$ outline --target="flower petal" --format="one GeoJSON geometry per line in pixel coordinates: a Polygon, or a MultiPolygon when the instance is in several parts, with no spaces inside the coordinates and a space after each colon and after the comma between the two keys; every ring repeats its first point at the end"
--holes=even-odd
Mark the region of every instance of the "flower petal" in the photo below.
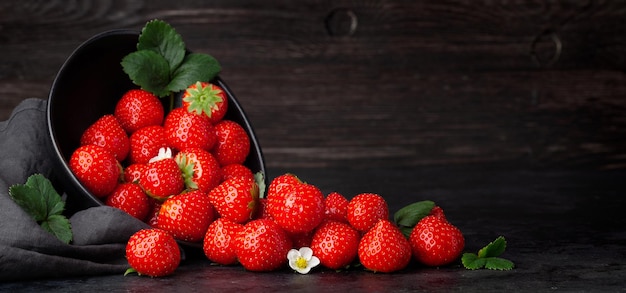
{"type": "Polygon", "coordinates": [[[307,247],[303,247],[299,249],[299,254],[308,261],[310,260],[313,255],[313,252],[311,248],[307,247]]]}
{"type": "Polygon", "coordinates": [[[312,256],[308,263],[308,267],[312,268],[315,267],[320,264],[320,261],[318,257],[314,256],[312,256]]]}
{"type": "Polygon", "coordinates": [[[290,265],[292,261],[293,262],[295,263],[296,259],[301,256],[301,254],[298,250],[294,249],[291,249],[288,253],[287,257],[290,261],[290,265]]]}
{"type": "Polygon", "coordinates": [[[305,267],[307,268],[297,269],[296,271],[301,274],[305,274],[310,273],[308,272],[312,269],[311,268],[310,266],[305,267]]]}
{"type": "Polygon", "coordinates": [[[289,265],[293,270],[298,271],[301,269],[297,266],[296,261],[296,259],[290,259],[289,261],[289,265]]]}

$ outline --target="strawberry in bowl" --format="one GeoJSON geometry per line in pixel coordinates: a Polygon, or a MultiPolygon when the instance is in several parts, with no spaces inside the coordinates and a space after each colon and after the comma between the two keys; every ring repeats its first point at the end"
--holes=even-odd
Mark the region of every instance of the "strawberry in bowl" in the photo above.
{"type": "MultiPolygon", "coordinates": [[[[53,82],[48,99],[47,117],[49,137],[56,156],[53,158],[59,170],[53,179],[58,188],[67,194],[67,210],[69,214],[87,208],[106,204],[106,199],[119,184],[128,183],[141,184],[141,173],[126,177],[125,170],[132,165],[147,165],[149,160],[158,155],[161,148],[170,148],[173,152],[172,157],[189,147],[195,148],[199,145],[212,156],[221,156],[224,150],[217,151],[218,135],[214,126],[223,121],[235,122],[244,132],[246,145],[242,148],[248,151],[241,162],[241,148],[237,149],[237,163],[244,165],[254,173],[266,173],[261,149],[251,124],[235,96],[218,74],[221,68],[214,58],[205,54],[193,53],[186,49],[181,37],[167,24],[156,19],[147,23],[141,32],[130,30],[114,30],[101,33],[91,38],[78,47],[63,64],[53,82]],[[118,180],[101,180],[112,186],[103,186],[102,182],[88,182],[97,178],[92,172],[103,166],[74,163],[87,169],[80,170],[70,164],[70,160],[78,148],[86,145],[97,145],[104,149],[109,149],[119,169],[118,180]],[[184,109],[185,115],[176,119],[176,125],[168,125],[175,130],[167,130],[165,123],[171,112],[175,113],[184,109]],[[168,131],[173,131],[172,135],[176,139],[168,139],[168,131]],[[198,131],[196,125],[203,125],[203,131],[198,131]],[[171,77],[167,80],[158,77],[164,75],[171,77]],[[123,178],[134,178],[132,183],[123,178]],[[158,48],[165,42],[170,45],[158,48]]],[[[182,180],[193,178],[194,167],[177,162],[181,171],[182,180]]],[[[177,194],[159,194],[150,200],[162,201],[166,198],[177,194]]],[[[181,193],[193,189],[185,184],[181,193]]]]}

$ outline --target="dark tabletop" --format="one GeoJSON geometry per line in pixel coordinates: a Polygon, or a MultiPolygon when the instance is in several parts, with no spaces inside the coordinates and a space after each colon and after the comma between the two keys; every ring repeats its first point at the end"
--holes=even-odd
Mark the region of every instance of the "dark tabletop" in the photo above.
{"type": "MultiPolygon", "coordinates": [[[[211,265],[198,249],[186,248],[187,258],[173,276],[157,279],[143,277],[118,275],[32,281],[28,282],[1,284],[0,291],[113,291],[142,292],[163,290],[217,292],[403,292],[417,290],[432,291],[516,291],[549,292],[593,291],[614,292],[626,290],[626,228],[626,217],[623,213],[626,171],[598,171],[562,169],[536,171],[512,166],[472,165],[461,167],[445,167],[358,169],[289,169],[304,180],[317,185],[325,192],[338,191],[349,197],[361,192],[376,192],[386,197],[392,212],[411,202],[427,199],[433,200],[444,208],[449,219],[464,232],[467,252],[475,251],[500,235],[505,236],[508,242],[507,251],[502,256],[511,260],[517,265],[512,271],[466,270],[459,263],[439,268],[426,268],[413,264],[402,271],[390,274],[374,273],[358,269],[339,272],[317,268],[307,275],[300,275],[288,269],[269,273],[246,272],[241,266],[225,267],[211,265]]],[[[281,174],[287,170],[273,169],[270,176],[281,174]]]]}

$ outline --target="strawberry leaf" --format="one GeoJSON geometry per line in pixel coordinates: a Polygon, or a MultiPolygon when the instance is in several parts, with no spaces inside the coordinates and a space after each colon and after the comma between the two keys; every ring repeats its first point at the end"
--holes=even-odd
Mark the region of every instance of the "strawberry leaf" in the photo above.
{"type": "Polygon", "coordinates": [[[413,227],[398,226],[400,227],[399,228],[402,233],[407,239],[409,238],[411,233],[413,229],[413,227]]]}
{"type": "Polygon", "coordinates": [[[512,261],[503,258],[495,257],[487,257],[489,258],[485,258],[485,267],[486,269],[497,270],[509,270],[513,269],[514,265],[512,261]]]}
{"type": "Polygon", "coordinates": [[[167,88],[170,79],[169,72],[169,66],[167,61],[164,57],[153,51],[147,50],[143,50],[139,51],[133,52],[123,58],[121,63],[124,71],[135,84],[146,90],[151,92],[160,97],[169,95],[167,88]]]}
{"type": "Polygon", "coordinates": [[[65,243],[69,243],[72,239],[72,233],[70,228],[70,222],[65,216],[58,214],[51,215],[45,220],[40,224],[44,230],[48,231],[54,235],[60,240],[65,243]]]}
{"type": "Polygon", "coordinates": [[[185,56],[185,45],[181,36],[167,23],[160,20],[153,20],[146,23],[139,37],[137,47],[137,51],[146,50],[150,50],[164,57],[169,66],[169,72],[173,72],[182,63],[185,56]]]}
{"type": "Polygon", "coordinates": [[[479,250],[478,255],[478,256],[482,258],[491,257],[496,257],[500,255],[505,251],[506,247],[506,241],[504,237],[500,236],[497,239],[490,243],[486,246],[479,250]]]}
{"type": "Polygon", "coordinates": [[[461,259],[462,263],[466,269],[474,270],[483,268],[485,265],[486,261],[484,258],[480,258],[474,253],[464,253],[461,259]]]}
{"type": "Polygon", "coordinates": [[[413,227],[424,217],[429,214],[435,205],[436,204],[432,201],[425,200],[427,201],[420,201],[406,206],[397,211],[394,215],[394,221],[397,225],[407,227],[413,227]]]}
{"type": "Polygon", "coordinates": [[[14,201],[28,214],[45,230],[51,233],[64,243],[68,243],[72,240],[72,235],[70,223],[66,217],[62,215],[65,205],[60,195],[54,189],[50,181],[41,174],[34,174],[29,177],[25,184],[18,184],[14,185],[9,188],[9,194],[14,201]]]}
{"type": "Polygon", "coordinates": [[[479,250],[478,254],[470,253],[464,253],[461,260],[465,268],[472,270],[484,268],[494,270],[510,270],[514,267],[514,263],[512,261],[502,258],[496,257],[503,253],[506,247],[506,239],[502,236],[500,236],[486,246],[479,250]]]}
{"type": "Polygon", "coordinates": [[[171,92],[177,92],[185,89],[190,85],[198,81],[202,81],[207,82],[215,77],[219,73],[221,69],[220,65],[216,59],[209,55],[198,53],[191,53],[185,57],[183,62],[171,75],[172,78],[167,87],[167,90],[171,92]]]}
{"type": "Polygon", "coordinates": [[[137,46],[137,51],[130,53],[123,58],[121,63],[124,71],[135,84],[148,91],[160,97],[169,96],[173,98],[173,94],[185,89],[190,85],[198,81],[207,82],[215,78],[222,68],[216,59],[209,55],[198,53],[187,53],[182,37],[166,22],[159,20],[153,20],[146,23],[139,36],[137,46]]]}

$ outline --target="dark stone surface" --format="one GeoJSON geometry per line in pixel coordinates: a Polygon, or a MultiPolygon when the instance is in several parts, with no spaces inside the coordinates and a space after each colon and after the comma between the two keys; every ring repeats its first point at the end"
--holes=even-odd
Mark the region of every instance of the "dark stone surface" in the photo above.
{"type": "MultiPolygon", "coordinates": [[[[443,268],[427,268],[414,264],[400,272],[389,274],[373,273],[356,268],[348,271],[338,272],[318,268],[307,275],[301,275],[286,269],[278,272],[260,273],[247,272],[241,266],[221,267],[211,265],[197,249],[187,249],[187,258],[173,276],[157,279],[119,275],[47,280],[0,284],[0,291],[111,291],[144,292],[172,290],[179,292],[201,291],[206,292],[343,292],[470,291],[530,291],[534,292],[573,291],[591,291],[614,292],[626,290],[626,218],[622,210],[626,205],[625,190],[626,170],[538,170],[519,169],[503,166],[470,165],[461,167],[435,167],[404,169],[353,170],[347,169],[289,169],[304,180],[317,185],[325,192],[338,191],[350,198],[360,192],[377,192],[387,198],[392,213],[407,204],[424,199],[433,200],[444,208],[449,220],[462,230],[466,238],[466,251],[475,251],[502,234],[508,241],[507,250],[503,256],[515,262],[516,268],[510,271],[466,270],[457,263],[443,268]]],[[[271,178],[288,170],[270,170],[271,178]]]]}

